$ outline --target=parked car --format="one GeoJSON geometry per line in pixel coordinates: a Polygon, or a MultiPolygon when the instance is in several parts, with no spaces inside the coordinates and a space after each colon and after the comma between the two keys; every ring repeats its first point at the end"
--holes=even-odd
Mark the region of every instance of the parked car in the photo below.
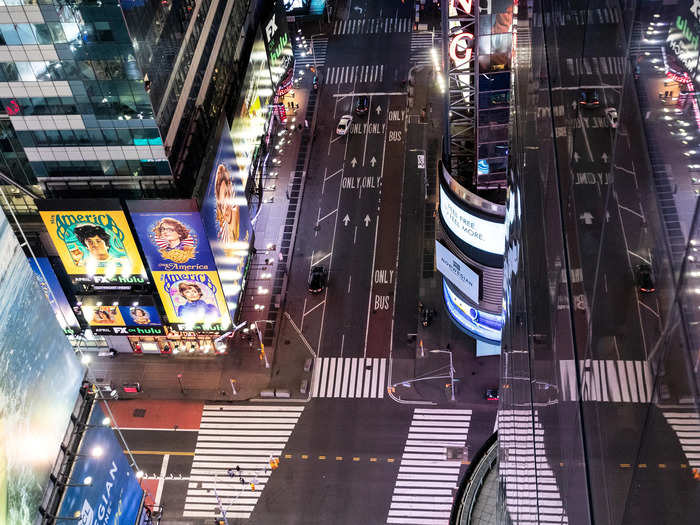
{"type": "Polygon", "coordinates": [[[309,292],[314,293],[321,293],[326,287],[328,274],[326,269],[322,266],[313,266],[310,271],[308,281],[308,286],[309,292]]]}
{"type": "Polygon", "coordinates": [[[606,107],[605,114],[606,118],[608,122],[612,128],[617,128],[618,124],[618,114],[616,109],[611,107],[607,108],[606,107]]]}
{"type": "Polygon", "coordinates": [[[637,265],[635,272],[636,276],[636,283],[638,288],[640,292],[646,293],[650,293],[655,291],[654,280],[651,265],[644,263],[640,263],[642,264],[637,265]]]}
{"type": "Polygon", "coordinates": [[[358,97],[355,103],[355,107],[354,111],[357,116],[363,116],[367,114],[369,110],[369,98],[365,95],[358,97]]]}
{"type": "Polygon", "coordinates": [[[343,115],[340,119],[338,123],[336,131],[337,135],[345,135],[348,133],[350,124],[351,124],[353,119],[352,115],[343,115]]]}
{"type": "Polygon", "coordinates": [[[579,91],[579,105],[585,108],[591,109],[596,108],[600,106],[600,100],[596,90],[592,89],[584,89],[579,91]]]}

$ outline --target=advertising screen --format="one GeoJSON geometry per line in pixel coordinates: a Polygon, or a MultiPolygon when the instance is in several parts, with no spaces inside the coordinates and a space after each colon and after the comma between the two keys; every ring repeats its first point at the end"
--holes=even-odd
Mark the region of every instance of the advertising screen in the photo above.
{"type": "Polygon", "coordinates": [[[80,328],[79,324],[68,301],[48,258],[36,258],[36,263],[34,259],[27,259],[46,298],[51,306],[58,321],[66,334],[73,334],[79,332],[80,328]]]}
{"type": "Polygon", "coordinates": [[[96,402],[93,406],[88,422],[91,426],[86,429],[78,453],[70,474],[71,484],[67,486],[58,511],[58,516],[73,516],[76,512],[80,512],[80,523],[88,525],[134,525],[139,517],[144,493],[126,458],[113,430],[101,424],[105,416],[100,406],[96,402]],[[98,457],[92,457],[92,453],[99,448],[101,453],[98,457]]]}
{"type": "Polygon", "coordinates": [[[224,119],[220,141],[201,210],[202,219],[218,270],[225,299],[224,304],[232,319],[234,319],[242,289],[250,243],[252,239],[252,229],[247,201],[245,194],[245,181],[242,173],[236,165],[232,139],[228,131],[228,126],[224,119]]]}
{"type": "Polygon", "coordinates": [[[43,490],[49,481],[49,474],[58,453],[72,410],[77,399],[83,371],[27,261],[5,216],[0,212],[0,336],[0,524],[31,524],[35,522],[43,490]]]}
{"type": "Polygon", "coordinates": [[[291,64],[291,58],[293,54],[285,13],[280,2],[275,2],[275,7],[272,14],[269,19],[265,21],[263,35],[266,48],[273,86],[277,86],[282,76],[291,64]]]}
{"type": "Polygon", "coordinates": [[[149,296],[138,296],[134,297],[122,296],[115,297],[107,296],[84,296],[78,298],[83,315],[95,334],[132,335],[158,335],[164,333],[161,320],[157,309],[153,304],[153,299],[149,296]]]}
{"type": "Polygon", "coordinates": [[[445,303],[450,314],[455,320],[466,332],[475,337],[484,339],[488,342],[500,342],[503,323],[502,316],[488,313],[470,306],[457,296],[457,295],[451,288],[446,279],[443,279],[443,288],[445,303]]]}
{"type": "Polygon", "coordinates": [[[144,268],[127,221],[118,201],[104,200],[77,201],[64,200],[60,201],[39,201],[40,214],[55,248],[62,261],[67,273],[72,276],[80,275],[92,277],[103,276],[109,280],[143,274],[144,268]]]}
{"type": "Polygon", "coordinates": [[[681,0],[673,11],[677,15],[669,18],[669,30],[666,40],[668,46],[672,53],[668,62],[669,72],[679,74],[687,72],[691,78],[697,82],[698,78],[698,66],[700,35],[700,6],[696,0],[681,0]]]}
{"type": "Polygon", "coordinates": [[[217,272],[153,272],[153,277],[168,318],[171,323],[190,325],[199,324],[210,325],[220,325],[222,330],[227,329],[231,324],[223,291],[217,272]]]}
{"type": "Polygon", "coordinates": [[[440,214],[447,228],[458,238],[465,243],[478,249],[492,254],[503,255],[505,248],[505,223],[486,220],[468,212],[459,206],[441,185],[440,190],[440,214]]]}
{"type": "Polygon", "coordinates": [[[436,258],[436,264],[438,271],[470,299],[478,304],[479,301],[479,275],[475,272],[465,263],[460,260],[454,255],[444,246],[436,240],[435,242],[436,258]]]}
{"type": "Polygon", "coordinates": [[[205,231],[194,201],[185,200],[131,201],[127,203],[134,226],[148,264],[152,271],[212,271],[216,269],[205,231]]]}

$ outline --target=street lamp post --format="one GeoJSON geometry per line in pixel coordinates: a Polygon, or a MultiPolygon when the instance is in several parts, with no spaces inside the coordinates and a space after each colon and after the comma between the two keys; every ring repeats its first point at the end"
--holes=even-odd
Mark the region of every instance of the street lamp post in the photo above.
{"type": "Polygon", "coordinates": [[[449,368],[450,366],[450,379],[451,397],[451,401],[455,401],[454,377],[453,358],[451,350],[445,350],[437,349],[435,350],[431,350],[430,353],[444,353],[449,354],[450,363],[449,368]]]}

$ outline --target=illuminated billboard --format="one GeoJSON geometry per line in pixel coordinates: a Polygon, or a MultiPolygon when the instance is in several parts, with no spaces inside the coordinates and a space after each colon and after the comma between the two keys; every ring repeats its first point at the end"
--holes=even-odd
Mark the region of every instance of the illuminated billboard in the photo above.
{"type": "Polygon", "coordinates": [[[68,274],[72,276],[85,276],[99,282],[103,279],[110,281],[139,276],[139,282],[145,282],[145,274],[143,265],[124,213],[118,200],[56,200],[56,201],[38,201],[40,214],[55,248],[68,274]]]}
{"type": "Polygon", "coordinates": [[[217,272],[204,272],[153,272],[153,277],[169,321],[175,324],[184,324],[186,328],[201,323],[206,328],[218,325],[223,330],[228,329],[231,323],[224,295],[217,272]]]}
{"type": "Polygon", "coordinates": [[[83,371],[36,278],[4,215],[0,213],[0,368],[0,524],[35,524],[44,488],[48,483],[50,471],[55,461],[72,411],[78,397],[83,371]]]}
{"type": "Polygon", "coordinates": [[[503,317],[500,315],[491,314],[470,306],[456,294],[446,279],[443,279],[443,290],[446,307],[451,316],[463,330],[474,337],[486,340],[488,342],[499,343],[501,339],[501,334],[503,323],[503,317]]]}
{"type": "Polygon", "coordinates": [[[277,86],[282,76],[290,66],[293,53],[288,27],[286,19],[286,15],[280,2],[275,2],[272,15],[264,24],[263,38],[267,50],[267,54],[273,86],[277,86]]]}
{"type": "Polygon", "coordinates": [[[223,118],[221,136],[206,192],[201,209],[201,215],[221,281],[226,310],[230,313],[231,319],[235,319],[246,271],[246,266],[252,235],[252,228],[247,200],[245,193],[245,174],[237,168],[232,139],[226,122],[223,118]]]}
{"type": "Polygon", "coordinates": [[[436,265],[437,270],[471,300],[477,303],[479,302],[479,275],[475,272],[465,263],[460,260],[436,239],[435,244],[436,265]]]}
{"type": "Polygon", "coordinates": [[[80,331],[80,326],[61,286],[48,258],[27,259],[46,298],[49,302],[59,323],[66,334],[74,334],[80,331]]]}
{"type": "Polygon", "coordinates": [[[89,425],[83,433],[83,438],[69,476],[71,483],[66,486],[57,515],[62,516],[73,516],[80,512],[80,524],[91,525],[135,525],[142,507],[144,493],[134,472],[130,466],[112,428],[102,424],[105,415],[99,404],[95,402],[88,420],[89,425]],[[99,457],[92,456],[96,450],[100,451],[99,457]]]}
{"type": "MultiPolygon", "coordinates": [[[[208,234],[193,200],[147,200],[143,201],[131,201],[127,203],[134,226],[149,265],[169,322],[194,327],[200,325],[207,329],[217,326],[224,331],[231,323],[222,286],[208,239],[208,234]]],[[[232,210],[230,215],[221,214],[222,223],[227,229],[223,238],[230,239],[240,234],[241,207],[246,211],[245,216],[247,221],[247,207],[222,201],[234,193],[228,189],[234,185],[229,181],[223,181],[221,190],[222,200],[221,209],[232,210]]]]}
{"type": "Polygon", "coordinates": [[[82,296],[77,298],[84,317],[90,326],[94,334],[111,335],[162,335],[164,331],[158,310],[153,304],[153,299],[149,296],[128,297],[124,296],[82,296]]]}
{"type": "Polygon", "coordinates": [[[131,218],[149,267],[153,271],[212,271],[216,269],[205,231],[194,201],[188,200],[146,200],[127,202],[131,218]]]}
{"type": "Polygon", "coordinates": [[[505,223],[488,220],[467,211],[463,207],[459,206],[450,194],[440,185],[440,215],[449,232],[468,245],[488,253],[498,255],[503,255],[505,250],[505,223]]]}

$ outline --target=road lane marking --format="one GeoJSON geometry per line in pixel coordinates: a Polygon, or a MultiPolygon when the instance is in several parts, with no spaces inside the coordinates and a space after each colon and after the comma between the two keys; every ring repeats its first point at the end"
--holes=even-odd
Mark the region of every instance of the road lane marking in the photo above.
{"type": "Polygon", "coordinates": [[[194,456],[196,452],[189,452],[167,451],[139,450],[141,451],[133,450],[129,451],[125,450],[125,454],[130,453],[134,455],[151,455],[174,456],[194,456]]]}
{"type": "Polygon", "coordinates": [[[164,479],[167,473],[167,469],[169,461],[170,455],[166,453],[163,457],[160,475],[154,499],[154,506],[159,507],[161,501],[164,483],[164,479]]]}
{"type": "Polygon", "coordinates": [[[314,368],[321,377],[321,381],[314,381],[312,392],[312,397],[321,398],[383,398],[388,379],[386,358],[349,358],[340,356],[340,358],[315,358],[314,368]]]}
{"type": "Polygon", "coordinates": [[[331,255],[330,251],[329,253],[314,263],[311,264],[311,267],[315,266],[319,264],[327,258],[331,256],[331,255]]]}
{"type": "Polygon", "coordinates": [[[324,300],[313,307],[309,310],[305,312],[304,313],[303,315],[304,317],[312,312],[320,306],[322,306],[325,302],[325,300],[324,300]]]}

